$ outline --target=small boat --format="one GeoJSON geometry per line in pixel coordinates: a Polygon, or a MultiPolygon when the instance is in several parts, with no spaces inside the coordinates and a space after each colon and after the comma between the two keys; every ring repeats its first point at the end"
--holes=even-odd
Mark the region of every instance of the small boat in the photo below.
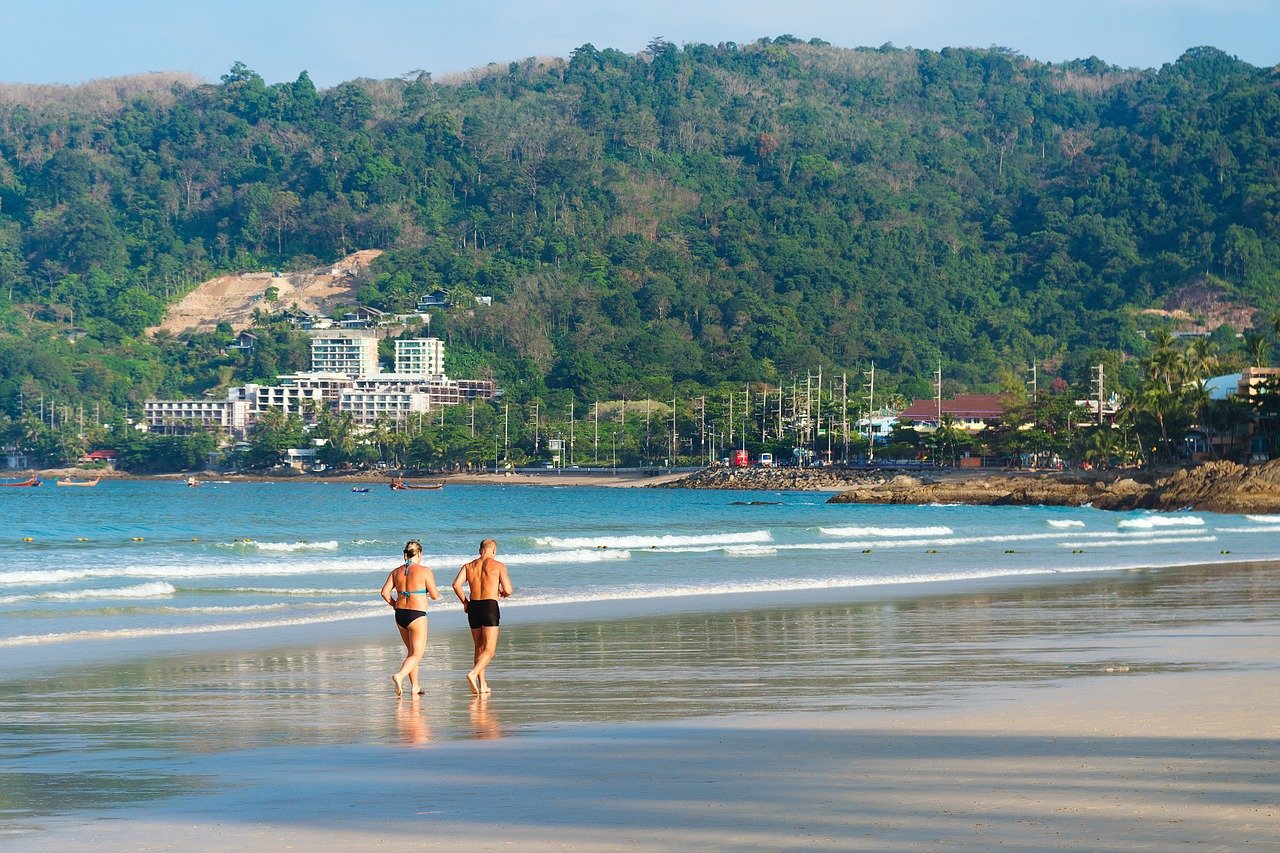
{"type": "Polygon", "coordinates": [[[37,487],[41,485],[41,482],[37,474],[23,481],[17,482],[8,482],[0,483],[0,487],[37,487]]]}
{"type": "Polygon", "coordinates": [[[94,487],[98,485],[101,478],[99,477],[92,480],[77,481],[69,479],[56,480],[55,486],[94,487]]]}
{"type": "Polygon", "coordinates": [[[370,491],[369,487],[353,487],[349,490],[354,493],[367,493],[370,491]]]}
{"type": "Polygon", "coordinates": [[[391,480],[390,487],[393,490],[439,490],[443,488],[444,483],[426,484],[408,484],[403,479],[391,480]]]}

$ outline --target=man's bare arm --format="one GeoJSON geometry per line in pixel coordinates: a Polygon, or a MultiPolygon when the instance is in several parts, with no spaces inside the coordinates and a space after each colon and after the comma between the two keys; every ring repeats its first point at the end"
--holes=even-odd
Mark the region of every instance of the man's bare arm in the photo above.
{"type": "Polygon", "coordinates": [[[514,588],[511,581],[505,564],[501,564],[499,583],[499,593],[500,597],[508,597],[513,594],[514,588]]]}
{"type": "Polygon", "coordinates": [[[467,567],[463,566],[459,571],[452,584],[452,588],[462,605],[464,612],[466,612],[468,604],[468,600],[463,591],[463,584],[466,578],[466,571],[467,567]]]}

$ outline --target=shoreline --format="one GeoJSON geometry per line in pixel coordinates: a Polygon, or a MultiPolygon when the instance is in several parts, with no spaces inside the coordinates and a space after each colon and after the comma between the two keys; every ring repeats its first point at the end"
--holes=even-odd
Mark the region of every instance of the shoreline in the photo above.
{"type": "Polygon", "coordinates": [[[599,849],[742,848],[1107,848],[1280,845],[1280,696],[1277,692],[1280,573],[1273,566],[1237,577],[1198,571],[1098,580],[1067,590],[962,593],[913,603],[815,604],[780,610],[512,626],[492,676],[496,693],[487,700],[470,699],[459,676],[470,653],[466,635],[434,636],[424,698],[394,701],[382,676],[401,654],[390,635],[377,644],[94,667],[73,684],[33,681],[31,695],[1,690],[0,738],[39,739],[41,749],[13,751],[11,803],[36,811],[2,831],[12,850],[34,850],[73,840],[101,849],[250,847],[274,850],[306,845],[536,849],[569,844],[599,849]],[[478,797],[493,803],[496,816],[479,840],[468,817],[478,797]],[[71,803],[39,794],[65,776],[79,794],[71,803]],[[417,792],[403,808],[387,808],[388,783],[417,792]],[[101,725],[126,711],[141,729],[101,725]],[[22,723],[28,709],[42,708],[39,733],[22,723]]]}
{"type": "MultiPolygon", "coordinates": [[[[323,484],[355,486],[381,486],[388,489],[391,481],[403,476],[397,471],[284,475],[280,474],[193,472],[153,474],[142,474],[70,467],[6,472],[9,478],[22,478],[34,475],[41,477],[44,486],[52,486],[57,478],[92,479],[100,477],[104,483],[112,481],[167,482],[178,484],[193,476],[202,482],[323,484]]],[[[594,486],[631,488],[663,484],[686,476],[685,472],[655,474],[632,470],[620,471],[609,468],[567,471],[482,473],[477,472],[405,473],[402,478],[412,484],[435,483],[466,485],[594,486]]]]}
{"type": "MultiPolygon", "coordinates": [[[[582,620],[607,620],[615,624],[671,616],[767,613],[796,607],[832,604],[847,606],[930,604],[956,597],[987,595],[1039,594],[1046,590],[1059,592],[1100,582],[1188,574],[1220,574],[1256,570],[1280,570],[1280,560],[1243,559],[1161,565],[1140,562],[1085,571],[1006,573],[998,570],[981,577],[828,586],[823,584],[767,592],[739,591],[690,596],[678,594],[637,598],[605,596],[564,603],[507,601],[502,605],[509,618],[523,625],[560,625],[582,620]]],[[[383,637],[389,612],[376,605],[377,591],[370,587],[371,612],[333,620],[248,626],[231,625],[222,630],[194,633],[180,629],[149,635],[69,638],[61,641],[0,645],[0,657],[5,663],[0,686],[42,673],[53,674],[85,665],[100,666],[113,661],[134,661],[149,657],[176,659],[276,650],[285,653],[333,644],[374,642],[383,637]],[[78,648],[76,659],[59,665],[48,658],[51,651],[78,648]],[[313,635],[322,630],[323,640],[313,635]]],[[[466,635],[466,622],[456,602],[447,599],[429,608],[432,637],[466,635]]]]}

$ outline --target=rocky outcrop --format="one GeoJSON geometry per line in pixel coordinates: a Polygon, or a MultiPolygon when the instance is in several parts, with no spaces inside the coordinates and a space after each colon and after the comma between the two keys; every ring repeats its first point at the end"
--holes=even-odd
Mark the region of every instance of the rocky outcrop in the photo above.
{"type": "Polygon", "coordinates": [[[1247,467],[1225,461],[1209,462],[1193,468],[1180,470],[1159,482],[1140,506],[1157,509],[1173,509],[1189,507],[1206,511],[1228,513],[1280,513],[1280,459],[1255,467],[1247,467]]]}
{"type": "Polygon", "coordinates": [[[894,476],[894,471],[861,471],[836,467],[822,468],[741,468],[713,467],[704,469],[677,480],[653,485],[652,488],[674,488],[784,491],[797,490],[838,491],[854,486],[882,484],[894,476]]]}
{"type": "Polygon", "coordinates": [[[1280,460],[1250,469],[1231,462],[1213,462],[1181,470],[1159,480],[1147,475],[1132,476],[1126,472],[1110,475],[1049,474],[1035,475],[1013,474],[925,481],[899,476],[879,484],[860,484],[830,499],[830,503],[914,504],[953,503],[980,505],[1090,505],[1099,509],[1126,510],[1142,508],[1168,510],[1187,508],[1226,513],[1247,513],[1280,512],[1280,460]]]}

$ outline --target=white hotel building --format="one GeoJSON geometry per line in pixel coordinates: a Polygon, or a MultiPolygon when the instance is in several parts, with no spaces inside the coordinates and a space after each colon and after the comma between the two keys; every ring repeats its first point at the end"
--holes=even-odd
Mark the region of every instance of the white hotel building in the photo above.
{"type": "Polygon", "coordinates": [[[375,333],[362,334],[353,331],[316,333],[313,337],[311,347],[312,372],[343,374],[354,377],[363,376],[378,372],[378,342],[375,333]]]}
{"type": "Polygon", "coordinates": [[[394,373],[399,375],[440,376],[444,374],[443,343],[439,338],[415,338],[417,339],[395,340],[395,350],[394,373]]]}
{"type": "Polygon", "coordinates": [[[377,336],[374,332],[345,330],[313,332],[311,371],[280,376],[276,385],[247,384],[229,389],[226,400],[154,400],[144,403],[144,416],[150,432],[188,432],[196,426],[212,429],[234,438],[242,438],[264,412],[272,408],[308,419],[313,410],[324,408],[351,413],[359,426],[371,426],[381,418],[400,423],[441,406],[453,406],[471,399],[492,400],[498,392],[494,382],[486,380],[452,380],[444,375],[443,344],[437,337],[395,341],[395,373],[379,373],[377,336]]]}
{"type": "Polygon", "coordinates": [[[144,402],[144,419],[149,432],[164,434],[188,434],[198,429],[205,429],[238,438],[243,438],[250,420],[248,404],[244,400],[229,399],[225,400],[153,400],[144,402]]]}

